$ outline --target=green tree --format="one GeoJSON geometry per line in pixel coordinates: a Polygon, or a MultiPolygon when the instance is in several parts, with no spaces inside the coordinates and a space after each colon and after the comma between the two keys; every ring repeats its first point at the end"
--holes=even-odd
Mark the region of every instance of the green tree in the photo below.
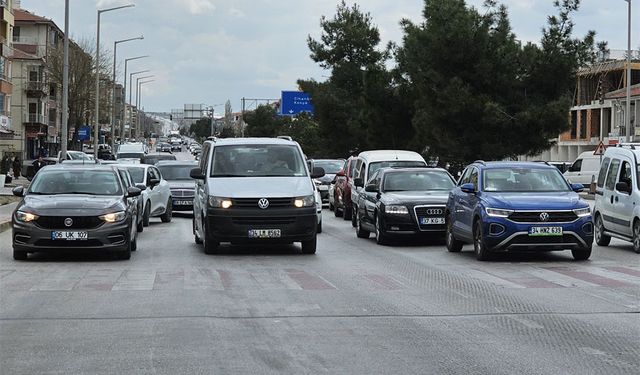
{"type": "Polygon", "coordinates": [[[201,141],[205,139],[211,134],[211,118],[201,118],[194,123],[190,126],[189,133],[193,135],[197,140],[201,141]]]}
{"type": "Polygon", "coordinates": [[[567,116],[576,70],[594,59],[594,32],[590,32],[582,39],[572,39],[573,24],[569,16],[579,8],[579,0],[554,1],[559,15],[549,17],[548,26],[544,29],[540,47],[533,44],[521,45],[512,32],[506,7],[491,0],[485,2],[486,11],[480,13],[477,9],[467,6],[464,0],[425,0],[424,22],[418,25],[404,19],[401,23],[404,31],[403,45],[396,52],[398,65],[396,76],[406,94],[407,106],[411,108],[413,125],[416,131],[414,147],[422,147],[428,153],[453,163],[464,163],[477,159],[500,159],[521,154],[535,154],[549,147],[552,139],[568,127],[567,116]]]}

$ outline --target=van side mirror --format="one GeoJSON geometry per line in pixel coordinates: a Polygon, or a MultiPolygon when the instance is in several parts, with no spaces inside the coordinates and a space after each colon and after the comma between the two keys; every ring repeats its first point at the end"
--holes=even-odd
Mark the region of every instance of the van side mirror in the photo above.
{"type": "Polygon", "coordinates": [[[476,193],[476,189],[475,184],[471,183],[466,183],[462,185],[461,186],[461,190],[466,193],[471,194],[472,194],[476,193]]]}
{"type": "Polygon", "coordinates": [[[197,180],[204,180],[205,178],[204,174],[202,173],[200,168],[192,168],[190,172],[190,177],[197,180]]]}
{"type": "Polygon", "coordinates": [[[142,191],[146,190],[147,188],[147,186],[141,183],[137,183],[136,185],[135,183],[135,187],[136,187],[142,191]]]}
{"type": "Polygon", "coordinates": [[[622,192],[629,194],[631,193],[631,189],[628,183],[623,181],[616,183],[615,188],[617,191],[622,192]]]}
{"type": "Polygon", "coordinates": [[[311,178],[313,179],[320,178],[324,176],[325,176],[325,171],[323,168],[319,167],[314,167],[312,171],[311,178]]]}
{"type": "Polygon", "coordinates": [[[127,189],[127,197],[136,197],[140,195],[142,190],[136,187],[130,187],[128,188],[127,189]]]}
{"type": "Polygon", "coordinates": [[[364,183],[362,178],[355,178],[354,181],[354,186],[357,187],[364,187],[364,183]]]}
{"type": "Polygon", "coordinates": [[[378,192],[378,188],[377,187],[375,184],[367,184],[365,188],[365,191],[368,192],[378,192]]]}
{"type": "Polygon", "coordinates": [[[583,191],[584,189],[585,188],[583,184],[575,183],[571,184],[572,191],[579,193],[583,191]]]}

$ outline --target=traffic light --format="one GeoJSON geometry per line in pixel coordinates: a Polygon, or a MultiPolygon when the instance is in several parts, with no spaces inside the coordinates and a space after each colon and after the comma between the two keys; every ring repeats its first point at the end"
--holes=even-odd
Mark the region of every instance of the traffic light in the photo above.
{"type": "Polygon", "coordinates": [[[172,114],[170,114],[170,119],[172,122],[172,114]]]}

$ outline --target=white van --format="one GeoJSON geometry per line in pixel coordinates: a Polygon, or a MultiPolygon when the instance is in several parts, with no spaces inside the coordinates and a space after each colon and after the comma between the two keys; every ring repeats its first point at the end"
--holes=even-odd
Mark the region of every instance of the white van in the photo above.
{"type": "Polygon", "coordinates": [[[593,151],[588,151],[580,154],[578,157],[564,174],[565,178],[572,183],[579,183],[588,187],[592,181],[596,181],[598,178],[602,156],[593,154],[593,151]]]}
{"type": "Polygon", "coordinates": [[[129,144],[123,144],[118,147],[116,157],[119,163],[132,164],[140,164],[142,159],[147,151],[145,145],[141,143],[131,143],[129,144]]]}

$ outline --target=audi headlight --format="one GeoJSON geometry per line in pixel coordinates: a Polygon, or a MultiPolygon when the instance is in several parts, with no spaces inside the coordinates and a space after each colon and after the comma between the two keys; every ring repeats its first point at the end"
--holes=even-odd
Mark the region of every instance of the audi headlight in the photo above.
{"type": "Polygon", "coordinates": [[[384,208],[385,213],[390,214],[402,215],[406,215],[409,213],[407,207],[402,205],[389,205],[384,208]]]}
{"type": "Polygon", "coordinates": [[[220,208],[227,209],[231,207],[232,206],[232,202],[230,198],[217,197],[213,196],[209,196],[208,201],[209,207],[214,208],[220,208]]]}
{"type": "Polygon", "coordinates": [[[573,212],[579,217],[585,217],[590,215],[591,213],[591,211],[589,207],[584,207],[586,208],[574,209],[573,212]]]}
{"type": "Polygon", "coordinates": [[[510,214],[514,212],[513,210],[503,209],[490,208],[486,208],[486,212],[488,216],[495,217],[507,218],[510,214]]]}
{"type": "Polygon", "coordinates": [[[314,195],[311,195],[307,196],[294,198],[294,206],[298,208],[315,206],[316,202],[315,201],[315,197],[314,195]]]}
{"type": "Polygon", "coordinates": [[[27,212],[21,211],[17,211],[16,213],[16,217],[17,221],[24,222],[29,222],[37,220],[39,217],[38,215],[27,212]]]}
{"type": "Polygon", "coordinates": [[[120,212],[111,213],[99,216],[100,219],[108,223],[120,222],[121,221],[125,220],[127,214],[123,211],[118,211],[120,212]]]}

